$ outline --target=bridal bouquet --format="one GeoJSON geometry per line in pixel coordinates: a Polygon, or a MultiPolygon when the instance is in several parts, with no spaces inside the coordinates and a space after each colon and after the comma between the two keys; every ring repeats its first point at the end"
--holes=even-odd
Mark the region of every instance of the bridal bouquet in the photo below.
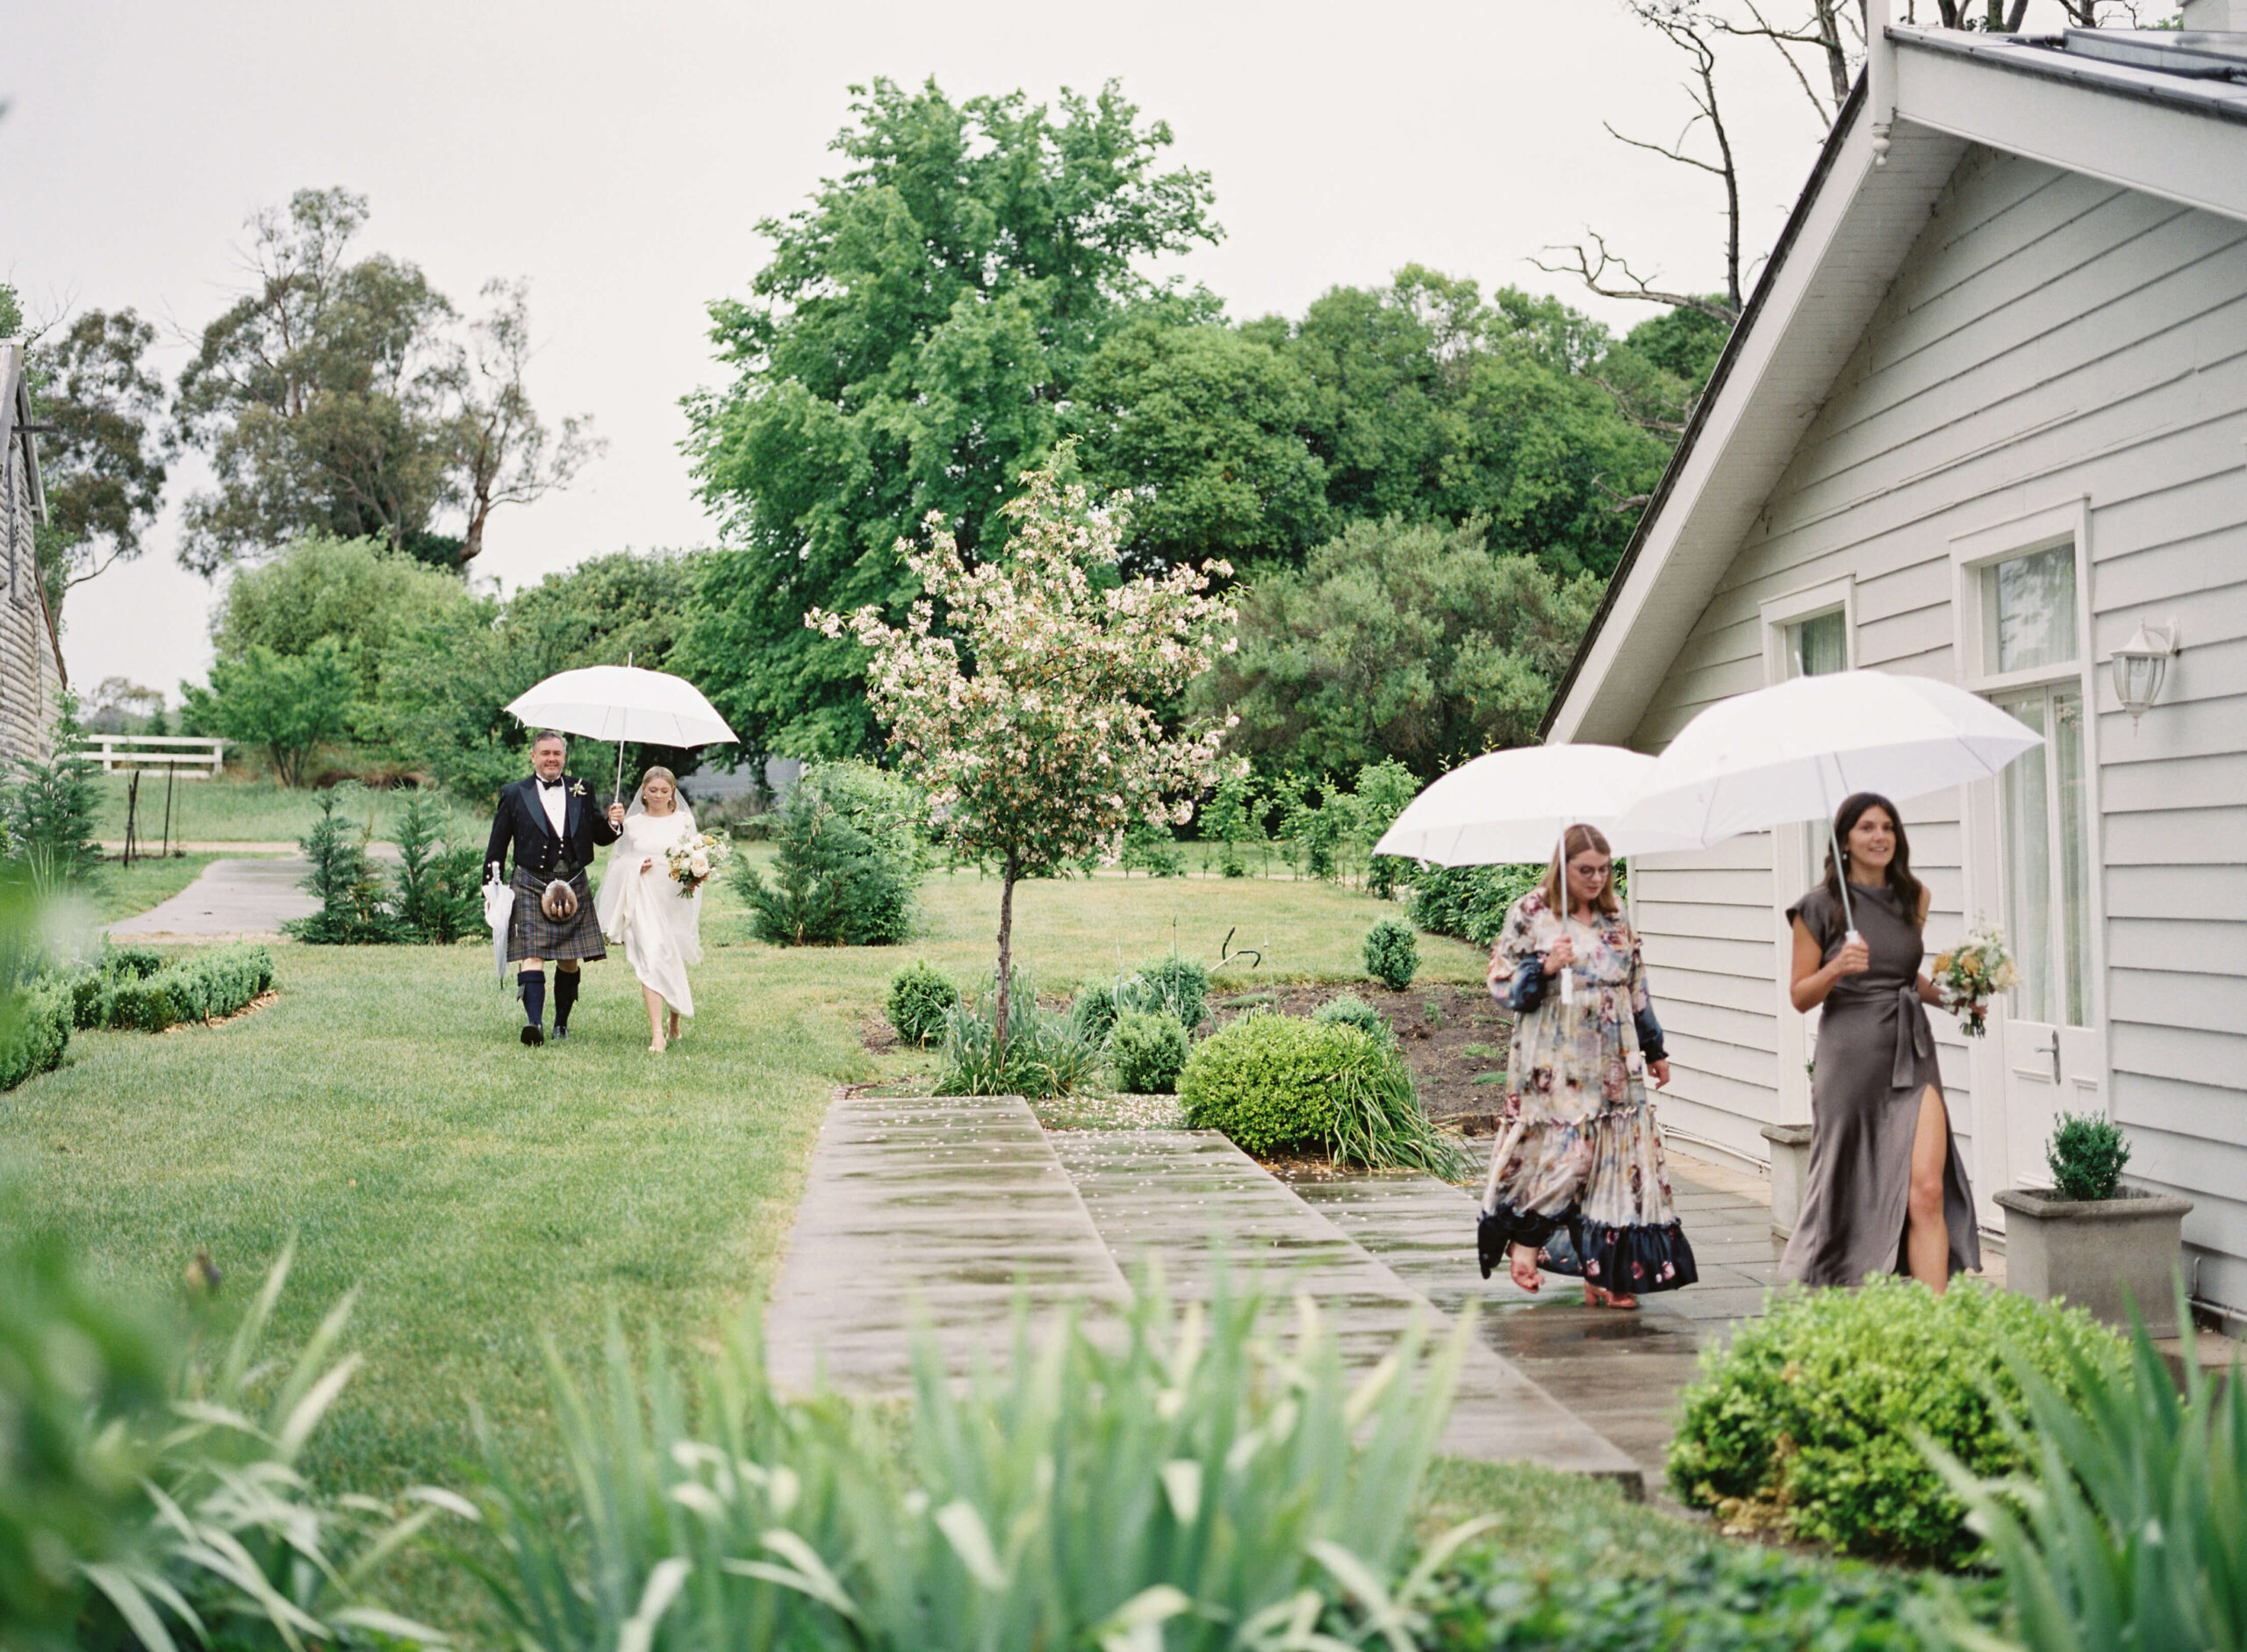
{"type": "Polygon", "coordinates": [[[729,844],[712,834],[700,833],[665,851],[670,877],[679,884],[681,898],[691,898],[711,876],[725,864],[729,853],[729,844]]]}
{"type": "Polygon", "coordinates": [[[1985,1035],[1989,1003],[1995,995],[2019,984],[2020,973],[2006,947],[2002,930],[1990,926],[1971,931],[1955,950],[1937,955],[1930,974],[1943,1007],[1957,1015],[1962,1031],[1971,1038],[1985,1035]]]}

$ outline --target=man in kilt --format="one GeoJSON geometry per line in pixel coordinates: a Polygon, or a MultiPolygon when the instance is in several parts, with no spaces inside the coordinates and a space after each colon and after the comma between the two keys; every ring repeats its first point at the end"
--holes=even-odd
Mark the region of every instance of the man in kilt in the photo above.
{"type": "Polygon", "coordinates": [[[538,732],[531,746],[534,774],[501,790],[486,856],[486,881],[498,877],[512,846],[513,901],[507,930],[506,958],[520,964],[518,982],[528,1020],[520,1037],[525,1045],[541,1045],[546,989],[545,962],[556,960],[554,1037],[566,1039],[582,962],[606,957],[588,878],[594,849],[617,840],[625,812],[619,803],[602,813],[585,781],[565,775],[566,740],[551,729],[538,732]]]}

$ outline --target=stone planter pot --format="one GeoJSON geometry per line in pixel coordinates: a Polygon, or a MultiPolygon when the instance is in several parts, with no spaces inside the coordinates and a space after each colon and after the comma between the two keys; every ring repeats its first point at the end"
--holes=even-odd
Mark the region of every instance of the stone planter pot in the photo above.
{"type": "Polygon", "coordinates": [[[1772,1232],[1780,1237],[1790,1236],[1797,1222],[1807,1175],[1813,1127],[1808,1124],[1766,1124],[1760,1133],[1771,1145],[1772,1232]]]}
{"type": "Polygon", "coordinates": [[[1995,1202],[2007,1211],[2006,1253],[2007,1288],[2045,1300],[2063,1297],[2110,1325],[2127,1330],[2133,1300],[2151,1336],[2161,1339],[2178,1335],[2173,1275],[2181,1257],[2181,1218],[2194,1207],[2190,1200],[2124,1189],[2110,1201],[2070,1201],[2042,1190],[2010,1189],[1996,1192],[1995,1202]]]}

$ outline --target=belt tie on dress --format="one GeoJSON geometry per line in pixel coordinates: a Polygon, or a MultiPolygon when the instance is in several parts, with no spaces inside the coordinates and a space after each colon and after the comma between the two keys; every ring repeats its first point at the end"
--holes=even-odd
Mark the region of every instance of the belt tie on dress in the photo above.
{"type": "Polygon", "coordinates": [[[1899,988],[1899,1017],[1892,1069],[1892,1090],[1907,1088],[1913,1081],[1919,1057],[1933,1055],[1934,1050],[1931,1033],[1919,995],[1915,980],[1899,988]]]}

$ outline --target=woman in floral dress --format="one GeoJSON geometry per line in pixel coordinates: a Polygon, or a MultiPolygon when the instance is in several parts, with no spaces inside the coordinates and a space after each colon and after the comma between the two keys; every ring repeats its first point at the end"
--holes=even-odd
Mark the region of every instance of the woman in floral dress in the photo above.
{"type": "Polygon", "coordinates": [[[1539,1268],[1583,1276],[1587,1304],[1634,1309],[1638,1293],[1677,1289],[1698,1280],[1694,1259],[1674,1210],[1661,1143],[1642,1077],[1648,1068],[1662,1088],[1670,1077],[1661,1029],[1651,1009],[1638,938],[1624,920],[1614,892],[1609,844],[1597,829],[1571,826],[1542,884],[1513,905],[1494,950],[1488,979],[1492,995],[1515,1013],[1505,1095],[1505,1131],[1497,1146],[1478,1226],[1478,1254],[1484,1276],[1504,1258],[1514,1282],[1528,1292],[1540,1289],[1539,1268]]]}

